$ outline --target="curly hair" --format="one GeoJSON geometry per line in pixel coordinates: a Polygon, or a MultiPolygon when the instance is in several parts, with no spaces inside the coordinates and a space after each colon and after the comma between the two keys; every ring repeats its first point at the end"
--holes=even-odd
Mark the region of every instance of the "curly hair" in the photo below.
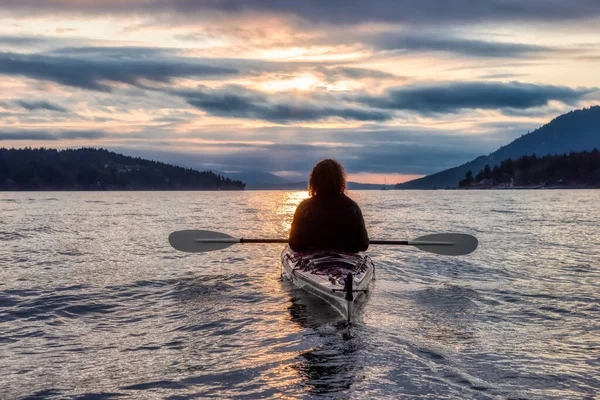
{"type": "Polygon", "coordinates": [[[346,189],[346,175],[344,169],[340,163],[332,159],[325,159],[316,164],[310,174],[309,180],[308,191],[311,197],[316,195],[325,196],[332,196],[345,193],[346,189]]]}

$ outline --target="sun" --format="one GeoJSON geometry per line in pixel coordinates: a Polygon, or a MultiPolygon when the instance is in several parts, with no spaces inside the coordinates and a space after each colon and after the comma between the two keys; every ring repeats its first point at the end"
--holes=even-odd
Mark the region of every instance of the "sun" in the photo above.
{"type": "Polygon", "coordinates": [[[312,74],[303,74],[296,77],[289,79],[285,79],[269,81],[264,83],[263,86],[265,90],[273,91],[277,91],[298,90],[305,91],[309,90],[319,84],[320,80],[312,74]]]}

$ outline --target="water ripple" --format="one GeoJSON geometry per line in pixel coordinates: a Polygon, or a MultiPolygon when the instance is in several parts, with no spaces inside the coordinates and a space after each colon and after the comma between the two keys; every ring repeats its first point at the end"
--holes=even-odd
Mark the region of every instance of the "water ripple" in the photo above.
{"type": "Polygon", "coordinates": [[[377,278],[366,298],[357,305],[355,322],[347,325],[328,305],[281,279],[278,245],[243,245],[212,253],[185,254],[172,251],[165,239],[171,231],[193,227],[223,231],[235,236],[285,236],[295,205],[303,197],[291,192],[55,193],[0,194],[0,265],[0,399],[219,398],[364,398],[593,399],[600,389],[600,264],[598,191],[412,192],[381,192],[352,192],[352,196],[362,205],[371,237],[409,239],[431,232],[460,231],[477,234],[482,246],[471,257],[442,257],[404,247],[378,247],[370,250],[377,265],[377,278]]]}

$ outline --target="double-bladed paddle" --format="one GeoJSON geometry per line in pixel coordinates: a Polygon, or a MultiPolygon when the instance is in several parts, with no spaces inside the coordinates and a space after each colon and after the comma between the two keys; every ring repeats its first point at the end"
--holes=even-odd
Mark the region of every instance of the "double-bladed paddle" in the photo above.
{"type": "MultiPolygon", "coordinates": [[[[169,241],[172,247],[178,250],[186,252],[205,252],[223,249],[231,246],[237,243],[287,243],[289,239],[257,239],[235,238],[224,233],[204,230],[184,230],[174,232],[169,235],[169,241]]],[[[384,240],[370,240],[370,245],[400,245],[413,246],[421,250],[442,255],[464,255],[472,253],[478,247],[478,239],[471,235],[456,233],[442,233],[438,234],[429,234],[410,241],[384,240]]]]}

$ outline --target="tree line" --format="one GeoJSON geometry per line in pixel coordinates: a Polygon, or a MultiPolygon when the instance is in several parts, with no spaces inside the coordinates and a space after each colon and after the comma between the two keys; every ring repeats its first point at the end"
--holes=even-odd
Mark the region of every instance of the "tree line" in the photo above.
{"type": "Polygon", "coordinates": [[[516,186],[589,186],[600,187],[600,151],[595,147],[591,152],[587,151],[558,155],[547,155],[543,157],[538,157],[534,154],[530,156],[523,156],[515,160],[507,159],[492,168],[488,164],[474,176],[472,171],[468,171],[465,176],[459,183],[459,187],[511,185],[516,186]]]}
{"type": "Polygon", "coordinates": [[[61,150],[29,147],[21,149],[0,148],[0,190],[242,190],[246,187],[243,182],[226,178],[209,171],[199,171],[135,157],[126,156],[103,149],[86,148],[61,150]]]}

